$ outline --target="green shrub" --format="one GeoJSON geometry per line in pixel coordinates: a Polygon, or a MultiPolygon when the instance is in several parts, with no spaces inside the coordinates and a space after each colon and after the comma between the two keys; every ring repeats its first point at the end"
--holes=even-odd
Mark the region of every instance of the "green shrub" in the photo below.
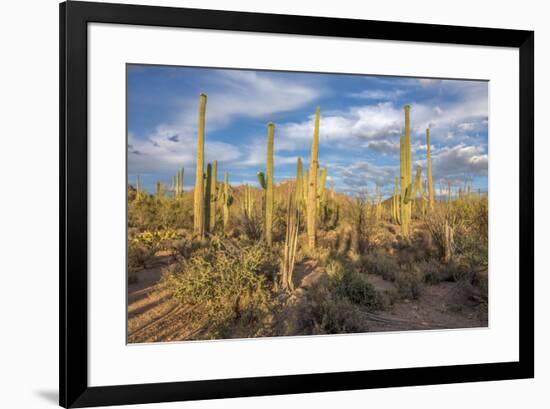
{"type": "Polygon", "coordinates": [[[344,264],[340,258],[329,258],[325,265],[325,269],[330,280],[334,282],[338,282],[342,281],[345,273],[345,269],[344,264]]]}
{"type": "Polygon", "coordinates": [[[366,307],[370,310],[381,308],[382,304],[380,297],[374,287],[368,282],[367,275],[349,269],[344,276],[340,288],[344,295],[353,303],[366,307]]]}
{"type": "Polygon", "coordinates": [[[128,244],[128,269],[129,273],[133,273],[146,267],[147,261],[153,256],[154,252],[151,247],[145,244],[138,241],[130,241],[128,244]]]}
{"type": "Polygon", "coordinates": [[[454,263],[445,264],[441,264],[438,260],[434,259],[428,259],[430,260],[418,262],[415,266],[415,269],[421,274],[425,283],[434,285],[446,281],[454,281],[454,275],[455,267],[454,263]]]}
{"type": "Polygon", "coordinates": [[[359,307],[337,291],[326,281],[322,280],[311,287],[300,300],[295,310],[296,328],[293,327],[288,330],[288,335],[303,334],[311,335],[324,334],[335,334],[365,332],[368,331],[368,327],[367,322],[359,307]]]}
{"type": "Polygon", "coordinates": [[[368,273],[380,275],[386,280],[394,281],[400,269],[395,257],[383,250],[378,249],[363,257],[360,262],[360,270],[368,273]]]}
{"type": "Polygon", "coordinates": [[[209,247],[200,248],[188,258],[178,263],[167,277],[168,286],[173,292],[175,298],[184,304],[197,305],[211,324],[215,327],[221,327],[231,320],[246,319],[252,321],[260,319],[262,313],[266,311],[269,302],[271,282],[277,269],[277,263],[272,252],[262,244],[258,243],[250,245],[240,246],[235,242],[213,238],[209,247]]]}
{"type": "Polygon", "coordinates": [[[398,289],[399,295],[403,298],[412,299],[416,300],[420,298],[422,290],[422,285],[423,277],[420,271],[416,269],[411,269],[413,270],[402,271],[398,273],[395,279],[395,283],[398,289]]]}

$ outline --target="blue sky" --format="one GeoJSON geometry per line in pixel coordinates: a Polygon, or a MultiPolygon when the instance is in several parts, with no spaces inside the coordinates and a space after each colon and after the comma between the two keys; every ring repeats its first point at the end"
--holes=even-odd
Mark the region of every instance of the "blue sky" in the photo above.
{"type": "Polygon", "coordinates": [[[426,174],[426,152],[425,129],[430,126],[434,180],[436,188],[450,180],[455,185],[470,183],[476,188],[487,191],[488,153],[488,83],[480,81],[446,80],[357,75],[304,73],[128,65],[128,177],[131,184],[138,174],[145,189],[152,191],[157,180],[167,183],[180,167],[185,167],[184,188],[191,189],[194,182],[199,93],[204,92],[208,97],[206,112],[206,163],[218,159],[219,180],[225,170],[229,172],[231,184],[251,183],[257,185],[255,173],[265,170],[267,122],[275,122],[275,182],[294,177],[297,157],[301,157],[308,167],[315,108],[321,107],[319,162],[322,167],[329,166],[328,180],[333,182],[337,191],[352,194],[366,189],[372,193],[378,183],[386,195],[390,193],[399,170],[399,139],[404,127],[404,104],[411,104],[412,150],[413,163],[423,166],[423,178],[426,174]]]}

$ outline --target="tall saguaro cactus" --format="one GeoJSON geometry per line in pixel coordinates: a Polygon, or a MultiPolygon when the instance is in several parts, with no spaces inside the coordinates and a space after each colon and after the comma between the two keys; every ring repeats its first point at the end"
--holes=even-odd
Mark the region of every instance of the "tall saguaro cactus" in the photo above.
{"type": "Polygon", "coordinates": [[[315,249],[316,245],[317,213],[317,180],[319,164],[318,162],[319,132],[320,110],[317,106],[315,118],[313,139],[312,143],[310,164],[308,192],[307,209],[307,227],[308,245],[311,250],[315,249]]]}
{"type": "Polygon", "coordinates": [[[305,169],[303,175],[302,192],[303,202],[306,207],[306,213],[307,211],[308,191],[309,189],[309,170],[305,169]]]}
{"type": "Polygon", "coordinates": [[[254,201],[251,188],[249,184],[246,184],[245,187],[244,195],[242,203],[242,210],[245,217],[249,219],[253,217],[254,209],[254,201]]]}
{"type": "Polygon", "coordinates": [[[228,172],[224,172],[224,182],[222,195],[221,195],[223,207],[223,224],[224,232],[227,232],[227,230],[230,214],[230,207],[233,202],[233,197],[231,194],[229,182],[229,176],[228,172]]]}
{"type": "Polygon", "coordinates": [[[268,125],[267,157],[266,164],[266,178],[265,185],[266,183],[265,206],[265,236],[267,244],[270,246],[272,245],[272,235],[273,213],[274,198],[273,195],[273,152],[274,140],[275,126],[271,121],[268,125]]]}
{"type": "Polygon", "coordinates": [[[426,130],[427,158],[427,166],[428,188],[428,196],[429,206],[430,210],[433,210],[435,201],[433,183],[432,167],[431,156],[431,147],[430,134],[430,130],[428,127],[426,130]]]}
{"type": "Polygon", "coordinates": [[[199,117],[197,145],[196,168],[194,198],[194,233],[202,238],[204,235],[204,153],[205,131],[205,117],[207,97],[205,94],[201,93],[199,99],[199,117]]]}
{"type": "Polygon", "coordinates": [[[212,168],[211,183],[211,190],[209,208],[209,227],[210,231],[213,231],[215,227],[216,217],[217,190],[217,160],[214,160],[212,168]]]}
{"type": "Polygon", "coordinates": [[[395,181],[394,196],[393,194],[392,201],[392,216],[396,224],[400,224],[401,222],[400,203],[399,182],[399,178],[400,177],[396,176],[395,181]]]}
{"type": "Polygon", "coordinates": [[[402,233],[404,237],[409,237],[410,233],[410,224],[412,204],[411,200],[412,176],[411,161],[412,163],[411,152],[410,125],[410,105],[406,104],[404,108],[405,110],[405,134],[401,137],[400,144],[400,167],[401,189],[401,204],[400,202],[401,223],[402,233]]]}
{"type": "Polygon", "coordinates": [[[205,190],[204,201],[204,229],[207,233],[211,231],[210,217],[211,205],[212,200],[213,202],[212,183],[212,166],[209,162],[207,165],[206,178],[205,190]]]}
{"type": "Polygon", "coordinates": [[[303,166],[302,161],[300,157],[297,158],[296,176],[295,185],[295,189],[296,205],[299,210],[303,207],[303,166]]]}

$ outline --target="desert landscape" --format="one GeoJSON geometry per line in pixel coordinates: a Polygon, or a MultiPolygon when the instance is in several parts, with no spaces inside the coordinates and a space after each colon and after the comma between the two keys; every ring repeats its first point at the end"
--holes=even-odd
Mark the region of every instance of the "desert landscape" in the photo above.
{"type": "Polygon", "coordinates": [[[154,189],[144,187],[140,174],[130,175],[127,190],[128,238],[128,343],[139,343],[218,339],[484,327],[488,325],[488,198],[486,190],[476,186],[466,177],[463,181],[439,176],[431,163],[440,153],[431,141],[434,131],[427,126],[420,135],[412,131],[415,112],[408,103],[401,106],[401,133],[398,137],[397,159],[391,170],[391,183],[363,180],[353,192],[345,190],[332,175],[331,161],[319,153],[333,142],[322,139],[324,122],[323,107],[318,105],[311,115],[311,132],[307,135],[309,151],[286,162],[295,171],[278,173],[278,125],[276,121],[264,123],[263,164],[257,168],[255,181],[234,181],[233,169],[209,154],[208,133],[208,104],[212,98],[203,93],[195,98],[195,142],[193,147],[192,168],[174,167],[171,177],[154,181],[154,189]],[[420,143],[426,149],[415,149],[420,143]]]}

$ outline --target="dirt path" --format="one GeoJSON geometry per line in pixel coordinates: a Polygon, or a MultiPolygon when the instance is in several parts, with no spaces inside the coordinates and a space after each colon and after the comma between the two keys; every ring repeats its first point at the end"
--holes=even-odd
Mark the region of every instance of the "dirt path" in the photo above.
{"type": "Polygon", "coordinates": [[[292,277],[295,288],[301,288],[305,289],[309,287],[318,281],[326,272],[321,268],[318,265],[314,260],[307,260],[303,262],[296,265],[292,277]]]}
{"type": "Polygon", "coordinates": [[[388,308],[382,311],[378,311],[369,314],[370,325],[369,330],[373,332],[384,331],[418,330],[427,329],[441,329],[487,327],[487,315],[486,306],[468,298],[461,283],[453,282],[444,282],[434,285],[425,285],[418,300],[403,299],[395,301],[391,304],[391,299],[397,290],[393,284],[376,275],[369,275],[369,281],[382,296],[386,298],[388,308]]]}
{"type": "Polygon", "coordinates": [[[156,257],[149,268],[137,272],[137,283],[128,285],[128,343],[138,343],[166,341],[171,341],[188,338],[198,328],[189,328],[187,317],[194,310],[190,307],[186,307],[173,300],[169,291],[163,288],[160,282],[163,271],[173,262],[173,258],[169,256],[156,257]]]}

